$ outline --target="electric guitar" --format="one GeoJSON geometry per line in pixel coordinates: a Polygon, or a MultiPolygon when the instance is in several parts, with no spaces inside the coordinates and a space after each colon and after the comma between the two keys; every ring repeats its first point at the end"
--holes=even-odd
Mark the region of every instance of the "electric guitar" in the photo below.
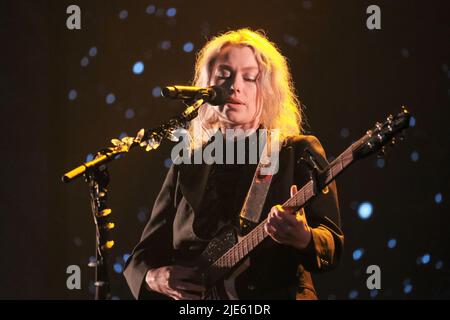
{"type": "MultiPolygon", "coordinates": [[[[244,236],[238,236],[234,227],[224,228],[209,244],[195,263],[199,273],[201,280],[207,289],[203,294],[202,299],[238,299],[234,284],[234,280],[249,266],[248,261],[249,254],[263,242],[268,236],[264,229],[265,219],[244,236]]],[[[402,111],[395,116],[390,115],[384,123],[376,123],[374,128],[367,131],[365,135],[355,142],[325,168],[317,173],[293,196],[281,206],[293,208],[297,211],[307,203],[316,195],[318,190],[322,190],[336,178],[353,163],[370,155],[379,152],[383,152],[386,145],[395,143],[396,136],[409,126],[411,116],[404,106],[402,111]]]]}

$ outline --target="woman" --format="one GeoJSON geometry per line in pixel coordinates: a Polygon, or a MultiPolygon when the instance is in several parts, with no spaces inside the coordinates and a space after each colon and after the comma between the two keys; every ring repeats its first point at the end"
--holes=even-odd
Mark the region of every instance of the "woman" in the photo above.
{"type": "MultiPolygon", "coordinates": [[[[244,138],[247,142],[260,129],[272,130],[277,129],[280,134],[279,170],[273,177],[261,214],[260,222],[267,217],[264,229],[270,237],[250,258],[249,266],[234,281],[237,299],[317,299],[310,273],[330,270],[337,265],[343,247],[343,234],[340,227],[336,187],[333,183],[297,213],[278,205],[297,192],[297,188],[309,181],[309,168],[298,161],[307,148],[320,165],[326,165],[325,152],[316,137],[302,135],[302,117],[286,60],[277,49],[263,34],[245,28],[220,35],[208,42],[198,55],[194,85],[203,87],[217,85],[227,90],[229,97],[224,105],[216,106],[205,105],[200,108],[198,117],[191,122],[189,130],[192,138],[190,146],[193,152],[209,144],[213,135],[218,132],[226,139],[236,140],[244,138]],[[228,133],[238,129],[245,130],[246,136],[237,137],[228,133]]],[[[169,171],[141,239],[127,263],[124,274],[135,298],[156,297],[155,293],[175,299],[197,299],[203,295],[205,289],[195,268],[185,266],[195,261],[213,237],[226,225],[239,226],[239,214],[255,172],[256,164],[217,164],[210,165],[173,165],[169,171]]]]}

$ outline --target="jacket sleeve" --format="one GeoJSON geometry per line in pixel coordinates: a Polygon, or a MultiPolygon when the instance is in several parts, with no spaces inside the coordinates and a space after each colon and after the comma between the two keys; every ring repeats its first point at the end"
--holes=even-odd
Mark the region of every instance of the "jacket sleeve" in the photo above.
{"type": "Polygon", "coordinates": [[[175,190],[177,179],[177,172],[176,168],[173,164],[166,177],[161,190],[154,204],[150,218],[142,234],[140,241],[134,249],[125,266],[124,275],[134,297],[137,299],[143,298],[150,293],[145,286],[145,278],[146,274],[149,269],[171,264],[173,250],[172,243],[172,237],[173,231],[172,226],[174,217],[176,210],[175,190]]]}
{"type": "MultiPolygon", "coordinates": [[[[302,264],[306,270],[313,272],[322,272],[327,271],[337,266],[342,253],[344,241],[344,235],[340,227],[340,216],[336,185],[334,181],[323,190],[317,190],[316,196],[304,207],[306,216],[308,223],[312,230],[312,240],[307,248],[299,252],[299,257],[302,264]]],[[[301,140],[297,142],[296,151],[298,160],[305,149],[309,150],[318,164],[323,169],[328,165],[325,152],[321,144],[317,138],[313,136],[303,136],[301,140]]],[[[295,181],[305,182],[309,180],[309,173],[305,165],[297,164],[295,170],[295,181]]]]}

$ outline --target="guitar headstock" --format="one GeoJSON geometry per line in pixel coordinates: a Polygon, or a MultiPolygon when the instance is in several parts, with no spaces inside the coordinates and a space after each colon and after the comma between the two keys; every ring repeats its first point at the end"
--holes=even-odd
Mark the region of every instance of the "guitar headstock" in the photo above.
{"type": "Polygon", "coordinates": [[[353,158],[358,159],[363,158],[380,151],[388,144],[394,144],[396,136],[409,127],[410,120],[411,116],[406,107],[402,107],[402,111],[394,116],[390,115],[384,123],[376,123],[374,128],[367,131],[366,135],[362,137],[359,141],[354,144],[353,153],[353,158]]]}

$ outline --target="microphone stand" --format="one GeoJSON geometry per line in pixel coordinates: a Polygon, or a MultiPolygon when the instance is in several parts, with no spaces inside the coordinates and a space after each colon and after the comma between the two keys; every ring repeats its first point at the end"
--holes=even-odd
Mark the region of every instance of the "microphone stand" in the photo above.
{"type": "Polygon", "coordinates": [[[116,139],[111,140],[113,146],[99,151],[93,160],[84,163],[63,175],[62,180],[65,183],[72,181],[83,174],[89,186],[91,203],[91,208],[96,229],[96,260],[89,262],[88,267],[95,267],[95,300],[106,300],[111,298],[107,264],[108,251],[113,247],[115,241],[109,240],[109,231],[114,228],[114,224],[110,219],[111,209],[107,207],[107,189],[109,182],[109,174],[106,165],[108,162],[122,158],[121,155],[127,153],[133,148],[137,146],[146,147],[146,151],[154,150],[158,148],[164,138],[174,141],[179,141],[173,134],[175,130],[186,127],[187,123],[197,116],[199,107],[206,101],[203,99],[198,99],[193,104],[188,106],[181,115],[173,118],[156,128],[146,130],[141,128],[136,137],[125,137],[120,140],[116,139]]]}

